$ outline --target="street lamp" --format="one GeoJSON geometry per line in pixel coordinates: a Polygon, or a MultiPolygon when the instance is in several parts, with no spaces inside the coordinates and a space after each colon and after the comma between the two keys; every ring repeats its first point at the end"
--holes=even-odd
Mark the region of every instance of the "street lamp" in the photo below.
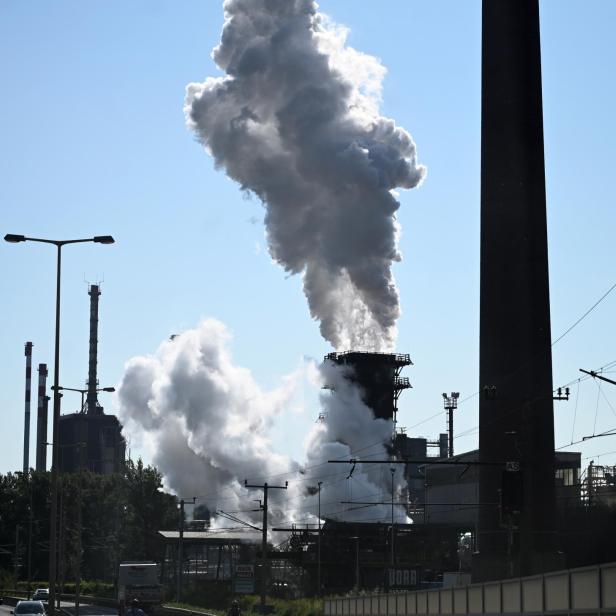
{"type": "Polygon", "coordinates": [[[57,515],[59,460],[59,428],[60,406],[59,375],[60,308],[61,272],[61,250],[64,245],[89,242],[104,244],[111,244],[115,242],[112,236],[95,236],[91,238],[68,240],[52,240],[40,238],[33,238],[22,235],[8,234],[3,238],[10,243],[18,243],[28,241],[51,244],[57,247],[56,296],[55,330],[54,381],[53,428],[52,432],[53,436],[51,478],[50,542],[49,559],[49,604],[53,613],[55,609],[57,550],[57,515]]]}
{"type": "Polygon", "coordinates": [[[442,394],[445,409],[448,413],[448,457],[452,458],[454,454],[453,447],[454,434],[453,431],[453,411],[458,407],[459,392],[452,392],[449,397],[446,392],[442,394]]]}
{"type": "MultiPolygon", "coordinates": [[[[60,386],[57,388],[61,391],[70,391],[77,392],[81,394],[81,410],[83,413],[84,407],[84,402],[85,404],[84,397],[86,393],[88,393],[89,389],[84,389],[65,387],[60,386]]],[[[108,392],[112,393],[116,391],[114,387],[105,387],[103,388],[98,388],[94,390],[97,392],[108,392]]],[[[52,386],[50,389],[55,390],[55,386],[52,386]]]]}

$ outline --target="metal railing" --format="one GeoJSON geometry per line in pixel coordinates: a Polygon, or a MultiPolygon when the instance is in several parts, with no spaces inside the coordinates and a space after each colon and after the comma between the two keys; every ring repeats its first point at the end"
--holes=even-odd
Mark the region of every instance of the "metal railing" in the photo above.
{"type": "Polygon", "coordinates": [[[448,614],[483,615],[551,614],[555,615],[574,614],[616,614],[616,562],[606,564],[560,571],[522,578],[515,578],[465,586],[385,594],[372,594],[324,599],[324,616],[404,616],[417,614],[438,616],[448,614]]]}

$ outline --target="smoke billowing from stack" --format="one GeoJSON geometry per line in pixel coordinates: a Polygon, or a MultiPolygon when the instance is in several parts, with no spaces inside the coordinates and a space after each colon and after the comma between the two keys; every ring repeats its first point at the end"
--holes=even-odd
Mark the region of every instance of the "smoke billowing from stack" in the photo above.
{"type": "MultiPolygon", "coordinates": [[[[322,335],[336,348],[386,352],[393,348],[400,309],[398,292],[392,273],[392,263],[399,260],[396,188],[415,188],[424,178],[425,168],[417,164],[415,145],[409,133],[377,112],[384,69],[378,60],[345,46],[347,32],[318,13],[314,0],[226,0],[222,39],[212,56],[225,75],[187,86],[185,110],[188,125],[221,168],[247,192],[258,196],[265,208],[265,223],[270,256],[290,274],[301,274],[310,312],[319,322],[322,335]]],[[[162,344],[153,356],[132,358],[128,363],[118,391],[119,413],[126,428],[139,433],[170,488],[181,494],[198,495],[209,510],[238,508],[250,498],[243,482],[289,479],[289,493],[272,492],[271,523],[315,521],[317,481],[326,476],[321,495],[322,515],[348,520],[389,519],[390,508],[349,508],[340,505],[345,489],[349,500],[391,494],[391,474],[378,465],[358,465],[348,481],[349,468],[328,469],[327,459],[370,454],[385,459],[393,425],[391,418],[379,419],[363,400],[360,389],[349,376],[349,366],[307,363],[271,392],[259,388],[249,371],[234,364],[227,347],[228,332],[221,323],[210,319],[162,344]],[[300,381],[308,377],[316,388],[326,383],[336,391],[320,396],[326,420],[315,424],[306,439],[304,465],[273,452],[269,439],[270,430],[280,415],[288,411],[300,381]],[[284,512],[274,506],[284,498],[284,512]]],[[[403,484],[402,473],[396,473],[396,493],[403,484]]]]}
{"type": "MultiPolygon", "coordinates": [[[[362,401],[359,389],[346,377],[347,368],[328,361],[318,368],[314,363],[306,364],[283,380],[279,387],[267,392],[259,387],[248,370],[235,364],[228,349],[229,333],[222,323],[209,318],[198,326],[162,343],[154,355],[133,358],[128,362],[118,390],[119,413],[126,430],[140,437],[153,462],[163,473],[167,484],[178,493],[198,496],[210,511],[244,509],[251,496],[243,485],[244,481],[271,481],[289,479],[289,491],[279,495],[277,491],[271,493],[271,523],[313,521],[316,508],[315,485],[324,475],[330,477],[322,487],[322,514],[342,519],[372,519],[391,514],[388,507],[346,511],[340,504],[341,496],[349,483],[344,480],[350,468],[327,469],[327,459],[349,456],[360,449],[362,455],[388,456],[384,444],[391,438],[392,422],[374,418],[373,412],[362,401]],[[315,424],[305,440],[306,457],[303,465],[274,451],[268,436],[274,423],[282,414],[292,412],[293,398],[303,378],[309,378],[317,388],[324,382],[335,389],[335,396],[328,391],[323,393],[322,400],[326,421],[315,424]]],[[[390,475],[376,465],[358,466],[353,475],[351,497],[359,500],[390,493],[390,475]]],[[[261,514],[257,512],[250,514],[256,522],[261,514]]]]}
{"type": "Polygon", "coordinates": [[[400,205],[392,193],[396,188],[415,188],[425,176],[425,167],[417,164],[415,144],[406,131],[378,113],[381,83],[385,70],[378,60],[345,46],[346,31],[318,13],[314,0],[225,0],[225,23],[220,44],[213,50],[213,58],[226,76],[188,84],[185,105],[187,123],[221,168],[245,190],[258,196],[266,208],[265,221],[270,254],[289,274],[301,273],[311,315],[320,322],[321,333],[336,349],[391,350],[395,342],[396,320],[400,313],[398,292],[392,272],[392,263],[401,259],[397,244],[399,230],[395,215],[400,205]]]}

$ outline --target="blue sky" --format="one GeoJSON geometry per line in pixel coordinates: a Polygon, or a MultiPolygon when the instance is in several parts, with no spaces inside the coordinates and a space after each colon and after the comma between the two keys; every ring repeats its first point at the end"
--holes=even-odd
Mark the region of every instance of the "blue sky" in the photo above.
{"type": "MultiPolygon", "coordinates": [[[[223,18],[221,3],[215,0],[172,2],[153,0],[43,3],[6,0],[0,4],[0,62],[4,94],[0,99],[0,195],[2,232],[59,239],[113,233],[117,244],[69,246],[64,252],[61,385],[81,388],[87,375],[88,300],[86,283],[102,280],[99,373],[101,387],[118,383],[128,358],[153,352],[161,341],[213,315],[232,331],[234,361],[251,370],[263,388],[275,387],[305,356],[320,358],[330,350],[308,313],[299,277],[289,278],[268,257],[262,224],[263,210],[256,199],[249,200],[218,170],[185,126],[182,110],[185,84],[219,74],[209,54],[219,39],[223,18]]],[[[441,392],[456,390],[466,399],[478,388],[480,91],[480,1],[321,0],[321,10],[350,29],[349,45],[379,58],[387,69],[381,111],[411,132],[429,176],[420,188],[401,193],[402,262],[394,267],[401,295],[398,351],[410,353],[415,365],[405,371],[415,387],[401,396],[399,421],[410,428],[442,410],[441,392]]],[[[546,0],[541,2],[546,160],[553,339],[575,322],[616,280],[614,235],[615,97],[613,74],[616,58],[612,28],[616,15],[616,4],[609,1],[546,0]]],[[[5,436],[0,455],[0,472],[22,468],[24,341],[34,342],[34,364],[53,361],[54,253],[47,245],[1,243],[0,292],[4,305],[0,334],[0,408],[5,436]]],[[[596,369],[616,359],[616,290],[554,348],[554,386],[577,380],[579,367],[596,369]]],[[[555,403],[556,445],[616,426],[616,387],[586,381],[572,387],[572,401],[555,403]]],[[[280,451],[301,459],[302,437],[319,412],[315,405],[300,416],[290,413],[280,419],[271,437],[280,451]]],[[[477,397],[462,404],[456,418],[458,452],[477,446],[477,397]]],[[[616,464],[616,435],[576,445],[587,461],[616,464]]],[[[440,415],[408,432],[433,438],[445,428],[445,415],[440,415]]],[[[76,411],[79,399],[66,395],[63,410],[76,411]]]]}

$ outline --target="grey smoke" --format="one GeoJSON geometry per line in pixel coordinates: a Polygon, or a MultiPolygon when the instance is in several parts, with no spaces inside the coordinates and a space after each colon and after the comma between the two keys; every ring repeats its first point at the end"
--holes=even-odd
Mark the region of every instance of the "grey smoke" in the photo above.
{"type": "Polygon", "coordinates": [[[314,0],[225,0],[225,22],[220,43],[213,51],[213,59],[226,75],[187,85],[185,112],[188,125],[221,168],[246,191],[254,194],[265,204],[265,223],[270,256],[290,274],[301,274],[311,316],[319,321],[321,333],[334,347],[361,350],[392,350],[400,311],[398,292],[392,272],[392,263],[399,260],[396,188],[415,188],[425,176],[425,168],[417,164],[415,144],[406,131],[378,113],[381,84],[385,71],[380,62],[345,45],[346,31],[318,12],[314,0]]]}
{"type": "MultiPolygon", "coordinates": [[[[239,517],[260,522],[260,512],[245,512],[259,494],[245,490],[243,481],[279,483],[289,480],[289,490],[271,492],[270,523],[314,522],[317,511],[316,482],[323,480],[321,498],[323,515],[346,520],[389,519],[390,509],[382,506],[358,509],[340,504],[344,496],[357,500],[389,500],[391,496],[389,466],[359,464],[348,481],[350,467],[326,464],[329,458],[347,459],[357,450],[360,456],[376,456],[382,459],[387,455],[384,445],[391,438],[392,422],[375,418],[362,401],[358,389],[344,378],[344,369],[329,362],[319,366],[309,364],[285,378],[277,388],[267,392],[258,386],[250,372],[234,363],[228,347],[230,336],[224,324],[208,318],[194,328],[162,343],[153,355],[136,357],[127,362],[116,400],[120,417],[127,431],[163,474],[167,487],[184,497],[196,496],[209,510],[244,511],[239,517]],[[306,439],[303,464],[275,452],[269,437],[270,430],[280,415],[287,412],[302,380],[307,376],[318,389],[324,381],[336,387],[335,395],[328,391],[322,393],[322,406],[327,419],[315,424],[306,439]]],[[[406,518],[401,508],[395,508],[398,522],[406,518]]],[[[396,492],[402,487],[402,478],[400,472],[396,476],[396,492]]]]}

